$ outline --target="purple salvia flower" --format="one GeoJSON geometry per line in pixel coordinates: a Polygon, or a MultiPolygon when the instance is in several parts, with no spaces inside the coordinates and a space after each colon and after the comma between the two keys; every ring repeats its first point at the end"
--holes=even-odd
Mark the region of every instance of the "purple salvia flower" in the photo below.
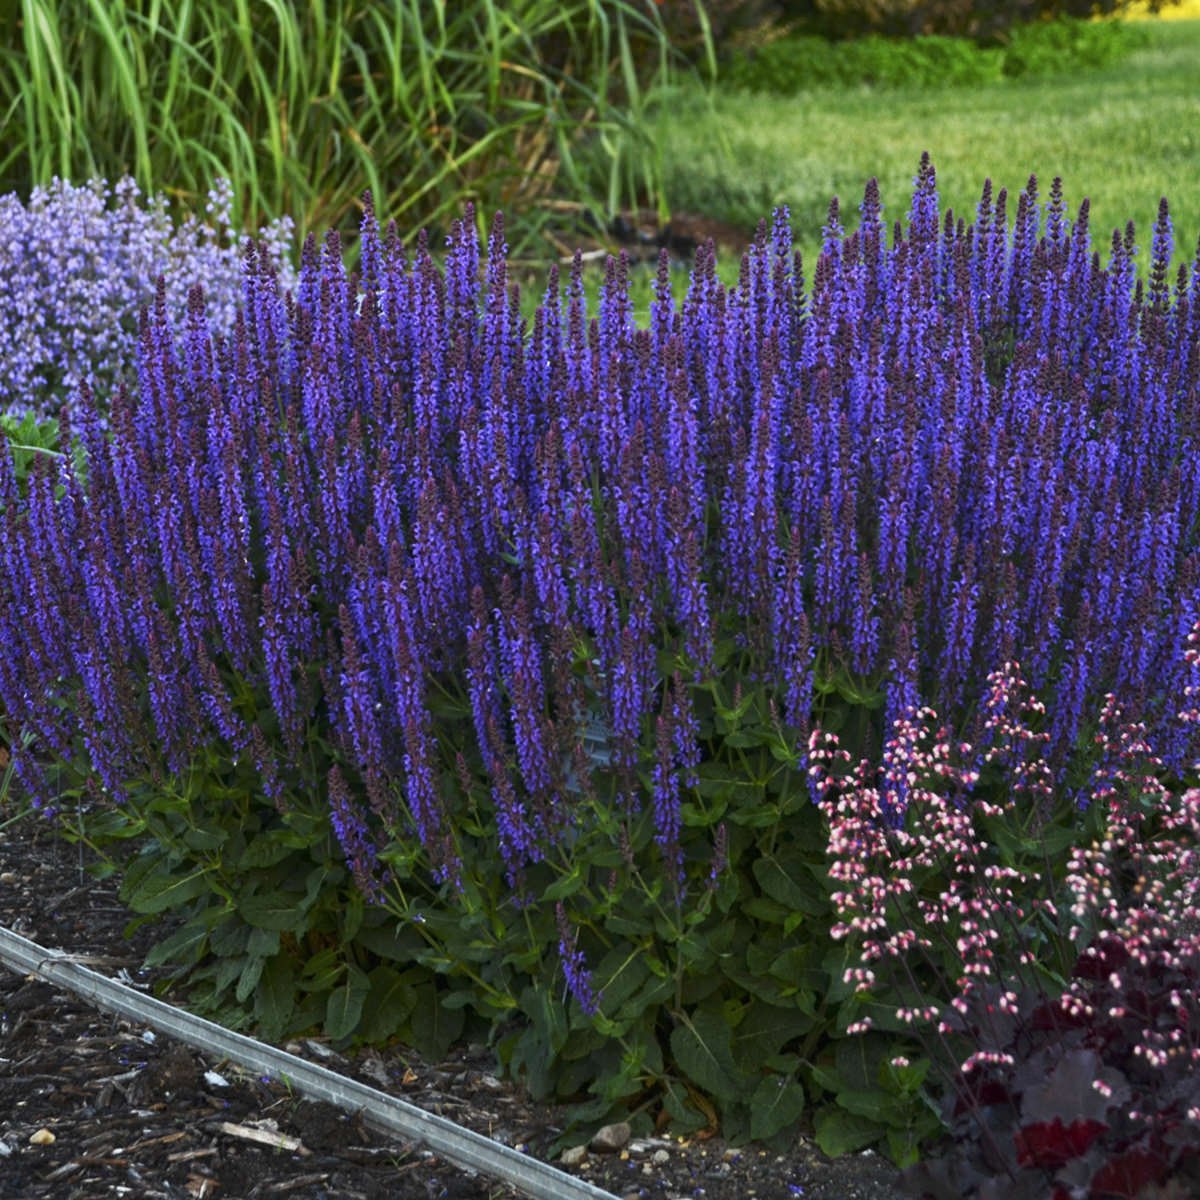
{"type": "Polygon", "coordinates": [[[568,989],[586,1015],[591,1016],[597,1014],[600,997],[595,993],[590,971],[586,968],[586,959],[577,945],[577,932],[571,929],[563,904],[556,901],[556,917],[559,933],[559,953],[568,989]]]}

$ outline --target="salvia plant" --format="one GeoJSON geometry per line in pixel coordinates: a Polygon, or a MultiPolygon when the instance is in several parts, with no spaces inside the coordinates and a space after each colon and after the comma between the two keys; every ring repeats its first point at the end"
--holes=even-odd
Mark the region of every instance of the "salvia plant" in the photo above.
{"type": "MultiPolygon", "coordinates": [[[[1071,222],[1056,180],[1044,209],[1033,178],[1014,204],[987,185],[972,220],[941,213],[929,159],[922,160],[908,216],[889,232],[874,182],[848,235],[835,202],[809,287],[783,210],[762,227],[733,287],[720,284],[706,248],[679,304],[664,260],[647,329],[634,324],[622,260],[610,261],[596,317],[587,314],[579,257],[564,287],[555,271],[530,326],[507,274],[502,220],[481,254],[470,214],[453,231],[439,269],[424,238],[408,251],[365,210],[357,272],[347,274],[339,237],[306,243],[294,294],[282,289],[269,251],[245,247],[243,305],[228,336],[215,330],[199,288],[175,328],[164,286],[139,326],[136,386],[116,391],[106,429],[86,388],[66,430],[83,459],[37,457],[25,489],[0,466],[0,704],[21,788],[98,847],[124,844],[122,894],[141,919],[178,918],[151,956],[186,973],[192,1003],[275,1036],[320,1025],[338,1040],[401,1038],[436,1053],[461,1035],[485,1036],[536,1096],[572,1100],[580,1123],[623,1109],[644,1129],[657,1120],[769,1140],[808,1118],[831,1153],[880,1141],[902,1162],[943,1128],[928,1099],[916,1032],[895,1009],[926,1010],[944,986],[923,966],[901,990],[864,998],[859,944],[842,933],[848,888],[827,862],[830,781],[877,761],[886,784],[859,840],[898,832],[929,789],[913,763],[927,709],[943,714],[950,795],[988,815],[989,864],[1014,894],[1062,878],[1067,849],[1086,843],[1102,698],[1112,695],[1171,781],[1185,777],[1196,754],[1187,641],[1199,608],[1200,277],[1184,268],[1171,281],[1172,225],[1164,203],[1153,235],[1148,286],[1136,282],[1134,229],[1115,234],[1106,261],[1091,248],[1086,202],[1071,222]],[[1018,662],[1028,698],[1004,700],[1007,665],[1018,662]]],[[[1066,984],[1074,940],[1053,922],[1045,900],[1028,950],[1048,991],[1066,984]]],[[[921,861],[922,896],[966,895],[956,867],[921,861]]]]}
{"type": "MultiPolygon", "coordinates": [[[[168,310],[176,323],[182,325],[189,288],[201,282],[205,288],[209,323],[214,330],[229,334],[242,296],[239,239],[233,220],[233,192],[227,181],[219,179],[209,192],[204,219],[194,214],[175,221],[163,196],[143,201],[136,183],[127,176],[112,186],[98,178],[78,187],[57,179],[47,188],[35,188],[25,203],[13,192],[0,197],[0,328],[5,332],[4,371],[0,381],[0,409],[18,415],[52,415],[87,382],[105,401],[117,381],[129,382],[136,355],[139,310],[152,302],[157,278],[165,277],[168,310]]],[[[292,223],[283,217],[260,232],[286,287],[291,285],[292,223]]]]}

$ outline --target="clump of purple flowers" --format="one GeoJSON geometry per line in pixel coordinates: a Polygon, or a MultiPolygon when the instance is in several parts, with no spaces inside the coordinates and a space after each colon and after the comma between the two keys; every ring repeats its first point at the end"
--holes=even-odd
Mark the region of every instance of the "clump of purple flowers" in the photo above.
{"type": "MultiPolygon", "coordinates": [[[[49,415],[70,402],[85,381],[105,401],[118,381],[132,382],[135,367],[139,310],[154,301],[156,279],[165,278],[167,309],[176,325],[183,325],[189,291],[197,284],[204,286],[211,329],[229,334],[242,299],[239,236],[233,224],[233,192],[227,180],[218,180],[208,195],[204,219],[193,214],[176,223],[161,195],[143,204],[136,182],[126,177],[111,187],[101,179],[79,187],[57,179],[47,188],[35,188],[26,204],[15,194],[0,195],[0,329],[5,330],[4,371],[0,381],[0,411],[49,415]]],[[[260,232],[286,287],[291,285],[292,221],[282,217],[260,232]]]]}
{"type": "MultiPolygon", "coordinates": [[[[986,749],[973,708],[1003,664],[1019,661],[1039,706],[1039,760],[1015,764],[1032,793],[1068,778],[1102,696],[1113,693],[1171,772],[1195,757],[1195,728],[1178,718],[1195,683],[1185,644],[1200,604],[1200,357],[1200,270],[1168,279],[1173,237],[1165,204],[1154,231],[1148,286],[1135,280],[1133,231],[1114,235],[1107,263],[1091,247],[1086,201],[1071,222],[1057,180],[1044,207],[1033,178],[1015,204],[986,186],[972,221],[940,211],[933,166],[923,161],[907,218],[889,231],[875,183],[868,184],[857,231],[845,235],[835,203],[809,288],[783,210],[761,228],[734,287],[721,285],[706,247],[677,306],[664,259],[648,329],[635,325],[623,259],[609,261],[598,317],[587,316],[580,257],[564,290],[555,270],[530,328],[507,273],[502,223],[497,219],[483,263],[469,218],[454,227],[442,269],[423,239],[409,252],[366,211],[358,273],[348,274],[338,236],[305,245],[294,295],[282,288],[274,253],[250,245],[243,259],[244,304],[227,335],[197,289],[180,327],[162,290],[139,329],[136,388],[116,392],[107,433],[86,393],[70,423],[88,461],[85,481],[68,458],[38,466],[20,495],[0,454],[0,700],[8,729],[37,739],[15,762],[31,793],[52,801],[44,765],[83,753],[97,785],[119,801],[133,780],[182,772],[200,751],[252,757],[273,800],[330,789],[330,763],[303,752],[317,743],[334,757],[338,835],[361,878],[390,839],[416,839],[438,878],[455,880],[466,830],[459,755],[510,880],[572,843],[595,800],[624,815],[649,810],[664,871],[678,878],[683,809],[718,735],[696,698],[714,681],[772,714],[800,748],[835,694],[879,699],[881,731],[927,704],[986,749]],[[585,719],[604,726],[605,761],[579,753],[585,719]]],[[[889,820],[902,819],[911,783],[901,770],[886,793],[889,820]]]]}

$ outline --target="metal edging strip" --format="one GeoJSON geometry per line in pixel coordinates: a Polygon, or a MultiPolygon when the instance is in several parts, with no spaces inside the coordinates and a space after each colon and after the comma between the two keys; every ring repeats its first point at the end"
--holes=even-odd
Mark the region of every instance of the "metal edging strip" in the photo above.
{"type": "Polygon", "coordinates": [[[36,976],[79,995],[99,1007],[151,1027],[198,1050],[224,1058],[260,1074],[286,1079],[299,1092],[359,1114],[367,1125],[419,1142],[456,1165],[508,1183],[536,1200],[617,1200],[614,1194],[412,1104],[141,993],[79,964],[62,951],[45,948],[0,926],[0,963],[15,971],[36,976]]]}

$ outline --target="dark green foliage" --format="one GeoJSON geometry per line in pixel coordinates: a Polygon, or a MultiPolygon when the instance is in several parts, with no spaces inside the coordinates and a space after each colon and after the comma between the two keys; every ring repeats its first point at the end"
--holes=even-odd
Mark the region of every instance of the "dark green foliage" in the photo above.
{"type": "MultiPolygon", "coordinates": [[[[481,781],[459,778],[467,809],[461,890],[433,885],[423,852],[396,846],[385,857],[394,878],[386,909],[366,905],[347,872],[320,795],[280,813],[262,798],[251,763],[197,762],[181,791],[149,780],[124,809],[64,820],[74,834],[114,854],[125,845],[121,895],[143,922],[170,917],[177,923],[147,961],[175,966],[191,1008],[274,1039],[320,1029],[341,1045],[398,1039],[436,1057],[464,1035],[490,1041],[504,1070],[521,1079],[538,1100],[570,1103],[573,1130],[631,1114],[637,1131],[650,1132],[660,1113],[677,1132],[719,1126],[733,1142],[787,1137],[803,1122],[829,1155],[875,1145],[904,1165],[944,1129],[926,1092],[927,1060],[893,1010],[915,997],[885,989],[865,998],[843,979],[850,948],[829,936],[834,920],[826,862],[827,824],[809,792],[797,753],[771,713],[765,688],[746,686],[735,704],[730,689],[714,682],[695,689],[702,738],[712,751],[701,766],[696,800],[684,806],[682,843],[688,883],[678,896],[662,874],[649,811],[629,820],[596,803],[566,859],[530,868],[519,904],[496,867],[501,857],[481,781]],[[571,916],[601,1001],[592,1018],[569,996],[559,963],[554,907],[560,901],[571,916]],[[868,1015],[875,1024],[871,1034],[847,1036],[847,1027],[868,1015]]],[[[821,727],[842,729],[846,746],[877,747],[877,697],[832,676],[819,681],[821,727]]],[[[1045,863],[1045,842],[1065,846],[1076,834],[1064,809],[1060,825],[1035,838],[996,829],[996,862],[1024,868],[1045,863]]],[[[920,888],[936,893],[950,878],[926,874],[920,888]]],[[[314,742],[307,751],[318,768],[324,749],[314,742]]]]}
{"type": "Polygon", "coordinates": [[[778,94],[863,85],[882,87],[975,87],[999,81],[1002,77],[1045,76],[1107,66],[1120,60],[1143,40],[1143,31],[1130,25],[1063,20],[1015,28],[1004,46],[982,46],[967,38],[932,35],[901,39],[870,35],[853,41],[835,42],[809,34],[798,34],[775,40],[753,51],[739,54],[724,67],[723,78],[735,86],[778,94]]]}

